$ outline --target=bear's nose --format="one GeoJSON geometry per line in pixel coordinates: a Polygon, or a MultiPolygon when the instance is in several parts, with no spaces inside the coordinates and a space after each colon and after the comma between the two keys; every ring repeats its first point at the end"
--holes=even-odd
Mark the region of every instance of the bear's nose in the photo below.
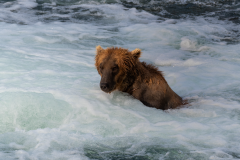
{"type": "Polygon", "coordinates": [[[101,82],[100,87],[102,90],[105,90],[110,86],[106,83],[102,83],[101,82]]]}

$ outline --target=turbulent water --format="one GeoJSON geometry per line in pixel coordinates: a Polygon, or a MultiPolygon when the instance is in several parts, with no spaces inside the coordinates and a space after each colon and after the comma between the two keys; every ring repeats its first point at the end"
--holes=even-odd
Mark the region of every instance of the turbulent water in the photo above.
{"type": "Polygon", "coordinates": [[[240,6],[239,1],[202,0],[197,1],[149,0],[38,0],[0,0],[0,147],[0,160],[7,160],[123,160],[176,160],[240,159],[240,22],[240,6]],[[100,78],[94,65],[95,48],[98,44],[104,48],[114,46],[126,48],[130,50],[137,48],[142,49],[142,56],[139,60],[156,65],[164,74],[167,81],[173,90],[182,97],[189,100],[190,104],[180,109],[163,111],[147,107],[129,95],[118,91],[108,94],[101,91],[99,87],[100,78]]]}

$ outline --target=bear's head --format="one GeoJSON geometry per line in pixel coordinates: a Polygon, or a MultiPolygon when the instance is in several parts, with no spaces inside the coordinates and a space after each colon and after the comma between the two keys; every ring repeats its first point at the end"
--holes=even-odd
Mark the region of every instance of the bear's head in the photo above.
{"type": "Polygon", "coordinates": [[[130,51],[126,49],[114,47],[110,48],[104,49],[100,46],[97,46],[96,49],[95,65],[101,77],[100,86],[101,90],[105,92],[109,93],[113,91],[122,85],[123,81],[129,76],[134,76],[136,71],[135,72],[135,67],[138,61],[141,54],[141,50],[140,49],[136,49],[132,51],[130,51]]]}

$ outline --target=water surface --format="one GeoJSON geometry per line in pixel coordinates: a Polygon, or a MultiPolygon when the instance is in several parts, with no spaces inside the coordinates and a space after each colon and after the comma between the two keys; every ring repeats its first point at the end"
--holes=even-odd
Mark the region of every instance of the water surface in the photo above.
{"type": "Polygon", "coordinates": [[[136,0],[94,0],[90,1],[80,0],[0,0],[0,108],[0,159],[9,160],[19,159],[24,160],[97,160],[167,160],[240,159],[240,80],[240,39],[239,17],[240,6],[238,1],[218,1],[210,0],[206,1],[136,0]],[[184,99],[189,99],[190,105],[180,109],[163,111],[147,107],[129,95],[118,91],[108,94],[101,91],[99,87],[100,78],[94,66],[95,48],[98,44],[104,48],[114,46],[132,49],[139,48],[143,51],[140,60],[156,65],[164,74],[167,81],[173,90],[184,99]]]}

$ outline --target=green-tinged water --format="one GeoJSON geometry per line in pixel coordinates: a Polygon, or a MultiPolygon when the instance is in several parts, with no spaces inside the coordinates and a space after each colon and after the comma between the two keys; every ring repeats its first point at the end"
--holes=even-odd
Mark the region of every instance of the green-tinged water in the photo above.
{"type": "Polygon", "coordinates": [[[238,17],[240,8],[237,1],[224,2],[220,1],[167,1],[146,0],[110,1],[78,1],[19,0],[15,1],[0,1],[0,151],[0,160],[138,160],[199,160],[240,159],[240,103],[239,92],[240,66],[239,21],[238,17]],[[182,97],[189,100],[189,105],[180,109],[163,111],[147,107],[130,95],[118,91],[108,94],[101,91],[99,86],[100,78],[94,65],[95,48],[98,44],[104,48],[114,46],[132,49],[139,48],[143,51],[140,60],[156,65],[163,72],[168,83],[175,92],[182,97]]]}

